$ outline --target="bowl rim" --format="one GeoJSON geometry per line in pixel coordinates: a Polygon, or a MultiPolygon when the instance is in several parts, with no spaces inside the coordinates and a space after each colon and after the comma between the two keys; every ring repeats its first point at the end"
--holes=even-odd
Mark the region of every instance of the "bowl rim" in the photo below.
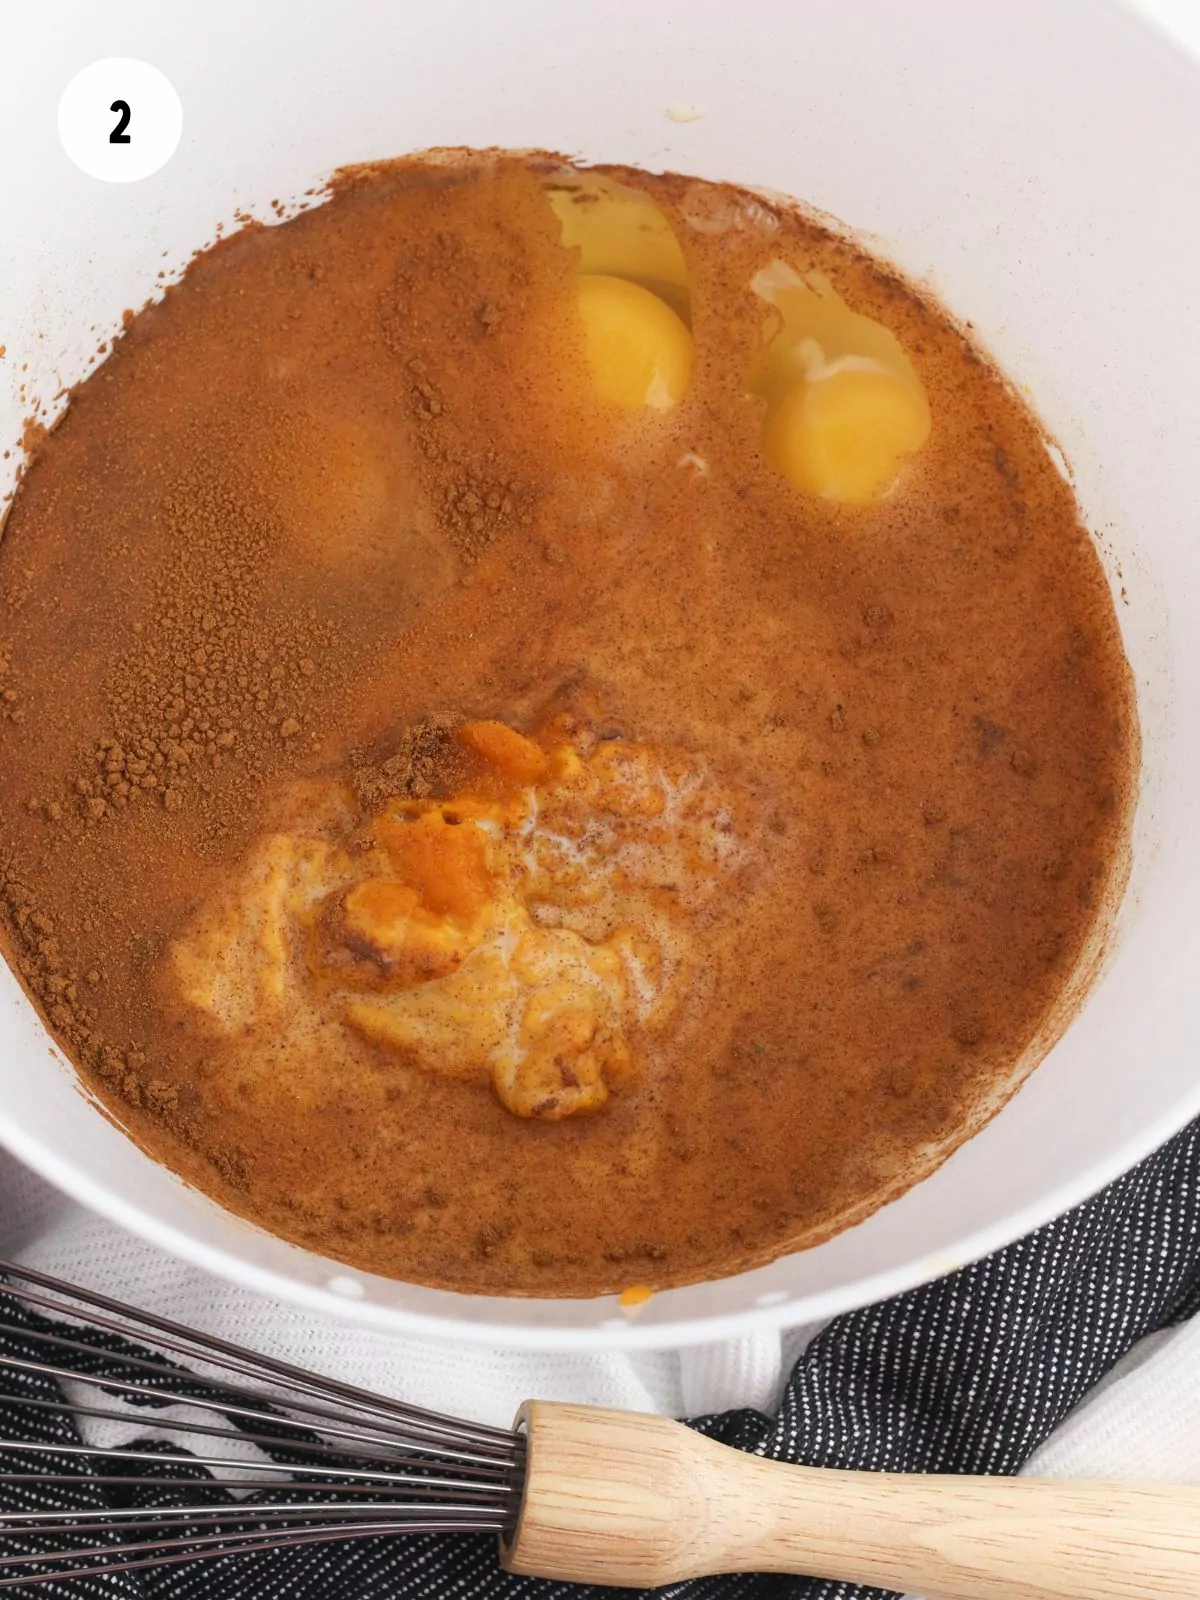
{"type": "MultiPolygon", "coordinates": [[[[352,1297],[246,1260],[233,1251],[200,1240],[143,1206],[117,1196],[19,1125],[0,1106],[0,1142],[21,1162],[87,1209],[172,1256],[212,1276],[280,1302],[385,1333],[512,1350],[582,1354],[682,1348],[826,1322],[836,1316],[906,1293],[966,1268],[1062,1216],[1099,1193],[1200,1116],[1200,1080],[1190,1096],[1077,1175],[994,1223],[977,1229],[956,1242],[953,1261],[916,1256],[832,1289],[720,1314],[660,1322],[613,1324],[618,1312],[587,1328],[457,1318],[352,1297]]],[[[329,1263],[332,1275],[374,1276],[345,1263],[305,1252],[329,1263]]],[[[172,1177],[226,1218],[234,1216],[173,1173],[172,1177]]],[[[536,1298],[494,1296],[488,1299],[536,1306],[536,1298]]],[[[238,1217],[246,1231],[277,1239],[259,1226],[238,1217]]],[[[447,1289],[467,1301],[481,1298],[447,1289]]],[[[617,1307],[617,1296],[598,1297],[617,1307]]]]}

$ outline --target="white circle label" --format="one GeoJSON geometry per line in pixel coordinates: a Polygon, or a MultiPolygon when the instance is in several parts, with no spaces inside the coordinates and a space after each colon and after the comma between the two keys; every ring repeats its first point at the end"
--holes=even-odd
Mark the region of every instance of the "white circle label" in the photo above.
{"type": "Polygon", "coordinates": [[[108,182],[133,182],[156,172],[172,157],[182,132],[182,105],[170,81],[153,66],[132,58],[110,58],[92,63],[73,78],[63,93],[58,108],[58,132],[67,155],[85,173],[108,182]]]}

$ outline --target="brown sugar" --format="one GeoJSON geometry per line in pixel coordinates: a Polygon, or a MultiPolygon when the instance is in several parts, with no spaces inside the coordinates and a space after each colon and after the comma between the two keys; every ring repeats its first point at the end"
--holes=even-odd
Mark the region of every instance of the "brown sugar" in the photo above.
{"type": "Polygon", "coordinates": [[[359,804],[367,812],[379,811],[390,799],[425,799],[439,792],[452,792],[465,769],[463,753],[456,734],[457,722],[452,716],[428,716],[402,729],[389,753],[383,759],[373,760],[359,751],[351,754],[352,785],[359,804]]]}
{"type": "Polygon", "coordinates": [[[695,365],[678,405],[620,411],[599,402],[584,357],[576,250],[564,248],[545,186],[556,160],[461,154],[347,171],[325,203],[278,227],[248,226],[200,256],[160,303],[126,315],[111,352],[35,450],[0,540],[0,896],[5,954],[83,1078],[141,1145],[237,1212],[324,1254],[403,1278],[491,1293],[583,1294],[711,1277],[827,1237],[929,1172],[1016,1087],[1060,1025],[1121,883],[1138,742],[1131,684],[1104,570],[1031,414],[938,306],[800,210],[683,176],[610,173],[652,198],[683,252],[695,365]],[[775,261],[822,274],[849,306],[894,331],[927,394],[933,428],[888,494],[858,506],[802,492],[763,458],[763,400],[746,386],[765,316],[754,278],[775,261]],[[387,918],[349,928],[347,884],[372,883],[359,908],[415,905],[400,865],[426,844],[382,856],[388,829],[476,827],[478,893],[458,920],[417,905],[430,981],[401,989],[387,918]],[[450,987],[481,949],[513,1030],[533,1016],[549,1090],[428,1048],[430,1015],[480,1027],[479,992],[450,987]],[[501,725],[539,750],[520,783],[483,780],[462,728],[501,725]],[[283,1000],[228,1032],[234,954],[258,950],[283,1000]],[[518,995],[511,959],[522,940],[533,977],[518,995]],[[633,972],[664,1005],[635,1010],[633,972]]]}

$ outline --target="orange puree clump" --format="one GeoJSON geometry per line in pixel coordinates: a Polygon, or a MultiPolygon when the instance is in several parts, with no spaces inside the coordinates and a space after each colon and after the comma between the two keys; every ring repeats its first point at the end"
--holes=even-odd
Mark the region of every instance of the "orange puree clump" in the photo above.
{"type": "Polygon", "coordinates": [[[423,906],[433,913],[467,923],[480,914],[492,894],[492,878],[487,863],[488,839],[477,825],[469,821],[450,823],[441,808],[434,808],[408,821],[393,814],[378,818],[371,827],[377,842],[386,854],[398,878],[415,890],[423,906]]]}
{"type": "Polygon", "coordinates": [[[537,783],[546,776],[549,766],[546,754],[538,744],[501,722],[486,720],[463,723],[458,731],[460,740],[505,776],[519,783],[537,783]]]}
{"type": "Polygon", "coordinates": [[[230,894],[205,908],[171,952],[175,980],[183,1000],[226,1036],[254,1028],[262,1020],[316,1038],[330,1018],[408,1069],[489,1083],[506,1108],[519,1117],[553,1121],[597,1110],[641,1072],[640,1043],[673,1014],[695,961],[693,917],[738,864],[728,799],[697,759],[623,740],[532,738],[498,721],[464,722],[456,734],[478,765],[447,797],[397,801],[356,828],[348,810],[338,838],[295,832],[274,834],[250,861],[230,894]]]}

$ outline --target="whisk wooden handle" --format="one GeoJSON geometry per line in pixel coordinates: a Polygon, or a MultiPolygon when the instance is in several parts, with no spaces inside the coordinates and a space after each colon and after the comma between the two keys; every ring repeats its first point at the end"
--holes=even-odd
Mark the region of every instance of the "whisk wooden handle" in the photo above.
{"type": "Polygon", "coordinates": [[[715,1443],[668,1418],[533,1401],[517,1415],[528,1436],[528,1463],[521,1517],[511,1543],[501,1546],[504,1565],[513,1572],[578,1582],[645,1588],[706,1574],[747,1571],[800,1573],[920,1593],[936,1600],[1163,1600],[1200,1595],[1200,1488],[1124,1486],[1068,1481],[843,1472],[770,1463],[715,1443]]]}

